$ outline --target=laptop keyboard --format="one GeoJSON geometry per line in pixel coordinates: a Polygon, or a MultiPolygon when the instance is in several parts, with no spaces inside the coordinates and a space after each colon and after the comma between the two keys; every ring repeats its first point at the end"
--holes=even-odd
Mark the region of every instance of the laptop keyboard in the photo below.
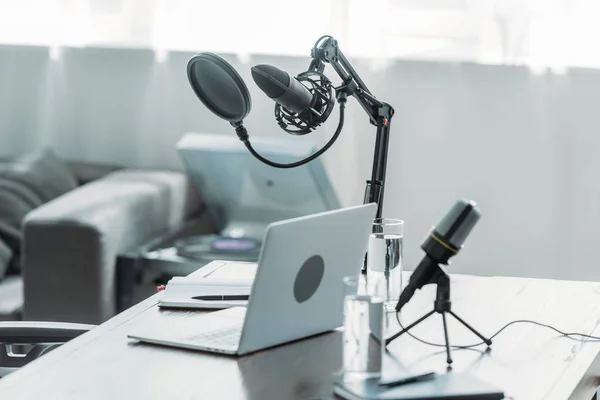
{"type": "Polygon", "coordinates": [[[238,346],[241,335],[242,326],[235,326],[206,332],[188,337],[187,340],[204,345],[210,345],[228,347],[236,347],[238,346]]]}

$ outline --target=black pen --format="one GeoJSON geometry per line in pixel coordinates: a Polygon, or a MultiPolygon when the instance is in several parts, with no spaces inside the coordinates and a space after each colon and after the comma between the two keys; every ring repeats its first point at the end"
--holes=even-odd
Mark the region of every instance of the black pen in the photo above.
{"type": "Polygon", "coordinates": [[[244,300],[248,300],[250,296],[246,295],[205,295],[201,296],[195,296],[191,298],[193,299],[207,301],[221,301],[244,300]]]}
{"type": "Polygon", "coordinates": [[[406,377],[403,377],[399,379],[387,381],[383,381],[379,383],[379,386],[388,387],[393,387],[411,383],[415,383],[432,379],[436,376],[436,373],[432,372],[425,373],[406,377]]]}

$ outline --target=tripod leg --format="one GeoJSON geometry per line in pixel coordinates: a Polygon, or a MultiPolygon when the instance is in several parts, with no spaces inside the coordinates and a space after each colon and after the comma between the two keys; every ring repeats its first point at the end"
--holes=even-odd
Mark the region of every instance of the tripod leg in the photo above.
{"type": "Polygon", "coordinates": [[[454,317],[482,340],[486,345],[490,346],[493,342],[491,340],[486,338],[473,328],[452,311],[449,311],[450,314],[454,316],[454,317]]]}
{"type": "Polygon", "coordinates": [[[412,328],[430,316],[435,313],[435,311],[431,311],[425,315],[414,322],[407,327],[403,329],[399,332],[387,339],[385,343],[387,345],[392,341],[401,335],[407,332],[412,328]]]}
{"type": "Polygon", "coordinates": [[[445,313],[441,313],[443,322],[444,333],[445,337],[445,341],[447,357],[447,362],[449,365],[453,362],[451,357],[449,343],[448,335],[447,324],[445,313]]]}

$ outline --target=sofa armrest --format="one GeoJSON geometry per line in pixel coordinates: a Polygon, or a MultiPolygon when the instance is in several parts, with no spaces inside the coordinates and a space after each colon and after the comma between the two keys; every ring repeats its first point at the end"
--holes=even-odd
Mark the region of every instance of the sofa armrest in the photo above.
{"type": "Polygon", "coordinates": [[[141,244],[157,234],[174,228],[200,209],[200,202],[194,195],[186,175],[178,172],[121,170],[74,190],[38,208],[27,215],[24,224],[23,261],[24,301],[24,320],[46,320],[99,324],[115,314],[115,261],[118,254],[141,244]]]}

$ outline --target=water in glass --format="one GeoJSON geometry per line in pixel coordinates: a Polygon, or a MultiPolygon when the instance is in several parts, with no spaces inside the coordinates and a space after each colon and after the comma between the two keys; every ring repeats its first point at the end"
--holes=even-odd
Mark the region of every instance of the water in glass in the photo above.
{"type": "Polygon", "coordinates": [[[343,377],[345,381],[351,381],[380,378],[384,351],[384,335],[383,300],[379,297],[370,295],[366,293],[346,295],[344,303],[343,359],[343,377]]]}
{"type": "Polygon", "coordinates": [[[380,295],[384,300],[384,305],[387,311],[394,310],[402,289],[402,272],[403,268],[402,264],[403,254],[403,235],[399,232],[387,232],[375,232],[370,235],[368,247],[367,260],[367,279],[371,282],[376,281],[382,283],[379,286],[381,291],[380,295]]]}

